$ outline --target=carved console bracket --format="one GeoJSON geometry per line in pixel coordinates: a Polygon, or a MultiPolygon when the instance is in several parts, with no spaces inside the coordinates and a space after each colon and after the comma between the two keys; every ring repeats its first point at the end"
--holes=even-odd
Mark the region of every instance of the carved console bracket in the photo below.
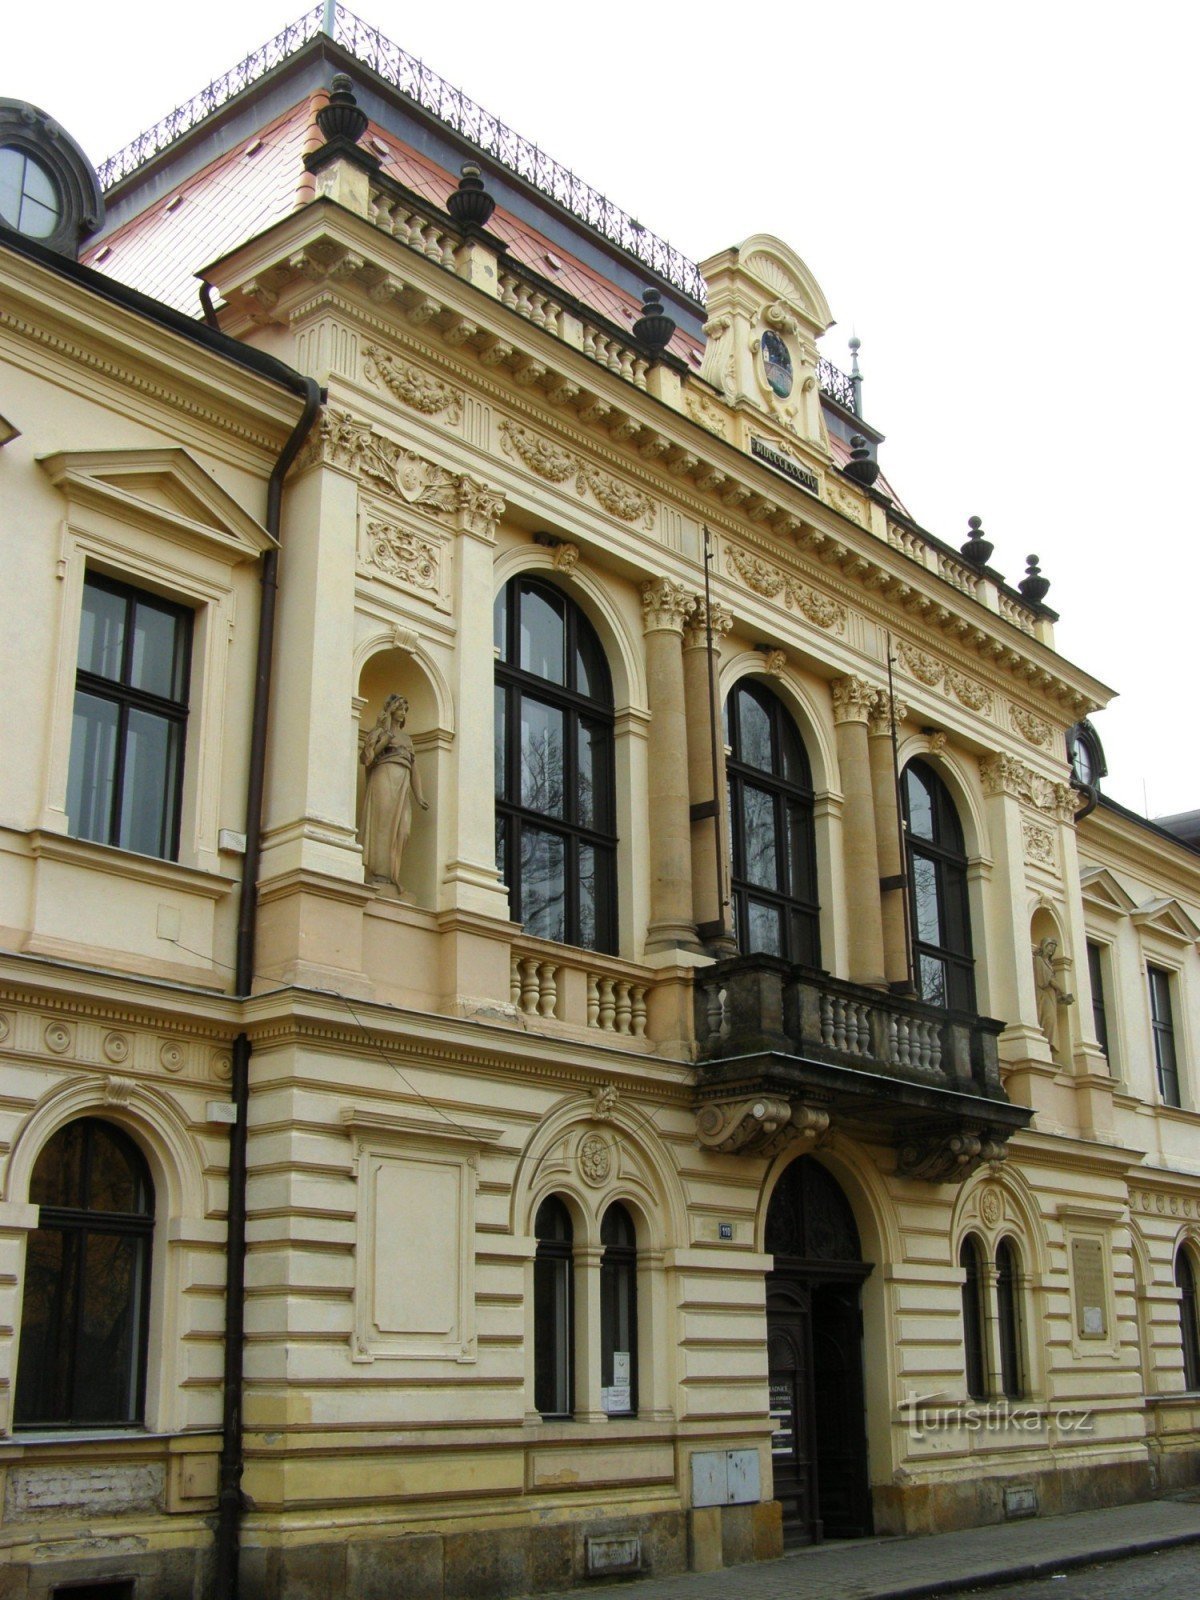
{"type": "Polygon", "coordinates": [[[919,1179],[936,1184],[960,1184],[985,1163],[999,1163],[1006,1158],[1006,1143],[993,1136],[994,1130],[960,1130],[952,1133],[944,1130],[920,1135],[899,1147],[898,1171],[904,1176],[919,1179]]]}
{"type": "Polygon", "coordinates": [[[815,1147],[828,1131],[830,1119],[828,1111],[774,1097],[759,1096],[731,1101],[706,1103],[698,1109],[696,1119],[698,1140],[703,1147],[720,1153],[771,1156],[791,1143],[802,1142],[810,1149],[815,1147]]]}

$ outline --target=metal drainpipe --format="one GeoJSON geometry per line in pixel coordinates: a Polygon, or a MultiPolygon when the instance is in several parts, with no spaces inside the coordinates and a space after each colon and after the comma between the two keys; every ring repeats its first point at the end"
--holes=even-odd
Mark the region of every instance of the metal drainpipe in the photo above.
{"type": "MultiPolygon", "coordinates": [[[[242,1507],[243,1437],[242,1400],[244,1357],[244,1312],[248,1098],[251,1042],[243,1030],[233,1044],[231,1097],[235,1110],[229,1141],[222,1443],[215,1553],[215,1600],[236,1600],[238,1591],[239,1533],[242,1507]]],[[[246,805],[246,842],[240,892],[234,981],[236,998],[246,1000],[252,988],[268,719],[277,588],[281,504],[284,477],[311,429],[324,395],[314,379],[302,378],[305,408],[275,465],[268,486],[266,526],[274,541],[262,559],[259,624],[246,805]]]]}

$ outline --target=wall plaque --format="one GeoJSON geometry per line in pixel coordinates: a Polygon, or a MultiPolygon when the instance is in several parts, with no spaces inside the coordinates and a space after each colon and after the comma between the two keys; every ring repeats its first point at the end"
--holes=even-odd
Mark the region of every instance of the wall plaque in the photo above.
{"type": "Polygon", "coordinates": [[[1072,1267],[1075,1293],[1076,1331],[1080,1338],[1095,1339],[1108,1337],[1103,1250],[1100,1240],[1075,1238],[1071,1245],[1072,1267]]]}
{"type": "Polygon", "coordinates": [[[751,435],[751,454],[809,492],[815,495],[819,493],[819,481],[815,473],[793,460],[758,437],[751,435]]]}

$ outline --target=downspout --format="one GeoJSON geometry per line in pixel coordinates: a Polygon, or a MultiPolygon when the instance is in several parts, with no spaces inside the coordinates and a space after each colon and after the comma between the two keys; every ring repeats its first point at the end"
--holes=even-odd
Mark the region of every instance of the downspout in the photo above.
{"type": "MultiPolygon", "coordinates": [[[[247,1032],[241,1030],[233,1043],[231,1096],[235,1114],[229,1137],[222,1441],[215,1554],[214,1596],[219,1600],[235,1600],[238,1592],[239,1534],[242,1507],[244,1324],[248,1099],[251,1044],[247,1032]]],[[[234,981],[235,996],[242,1001],[250,996],[253,980],[257,898],[277,584],[283,480],[312,427],[324,395],[314,379],[297,377],[296,390],[305,396],[305,408],[276,463],[268,484],[266,528],[274,541],[262,559],[260,608],[246,804],[246,842],[240,891],[234,981]]]]}

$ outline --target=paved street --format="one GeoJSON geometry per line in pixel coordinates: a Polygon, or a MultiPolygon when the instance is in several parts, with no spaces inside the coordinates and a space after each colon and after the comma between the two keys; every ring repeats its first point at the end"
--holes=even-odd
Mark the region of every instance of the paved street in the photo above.
{"type": "MultiPolygon", "coordinates": [[[[1196,1592],[1200,1558],[1194,1546],[1185,1546],[1099,1567],[1076,1569],[1059,1576],[1013,1585],[972,1590],[968,1593],[983,1600],[1189,1600],[1196,1592]]],[[[953,1600],[966,1600],[966,1596],[959,1590],[953,1600]]],[[[948,1592],[943,1600],[952,1599],[948,1592]]]]}
{"type": "MultiPolygon", "coordinates": [[[[728,1568],[718,1572],[639,1581],[621,1587],[628,1600],[913,1600],[954,1594],[1007,1577],[1012,1580],[1011,1595],[1078,1597],[1191,1596],[1198,1586],[1191,1575],[1183,1588],[1124,1589],[1120,1568],[1112,1576],[1080,1575],[1075,1589],[1068,1588],[1071,1578],[1051,1576],[1115,1556],[1140,1555],[1139,1567],[1158,1572],[1149,1553],[1166,1545],[1184,1545],[1178,1556],[1182,1569],[1194,1574],[1200,1562],[1200,1504],[1175,1501],[1154,1502],[924,1537],[851,1541],[797,1551],[775,1561],[728,1568]],[[1116,1585],[1107,1589],[1087,1585],[1100,1581],[1116,1585]]],[[[578,1600],[579,1590],[550,1599],[578,1600]]],[[[989,1600],[1006,1591],[988,1588],[989,1600]]]]}

